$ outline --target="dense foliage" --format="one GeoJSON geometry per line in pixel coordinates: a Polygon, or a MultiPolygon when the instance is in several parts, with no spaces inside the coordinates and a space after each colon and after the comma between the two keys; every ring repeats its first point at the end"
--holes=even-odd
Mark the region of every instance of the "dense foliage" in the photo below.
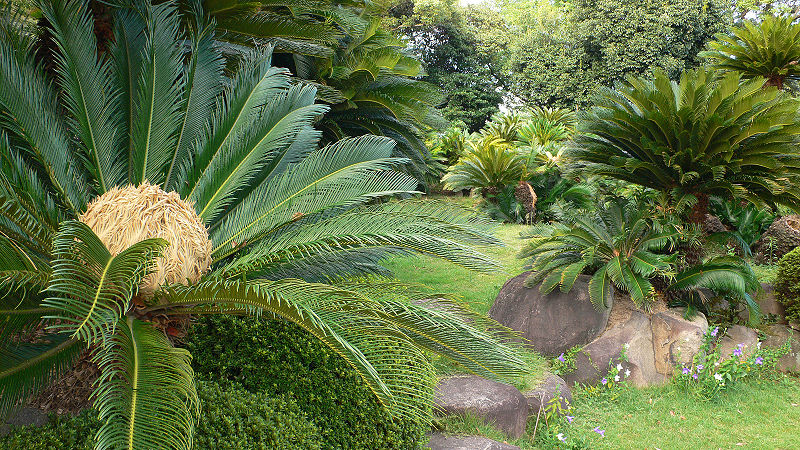
{"type": "Polygon", "coordinates": [[[796,322],[800,321],[800,248],[795,248],[780,259],[778,263],[778,270],[774,287],[776,294],[776,299],[785,305],[786,309],[786,315],[788,319],[796,322]]]}
{"type": "MultiPolygon", "coordinates": [[[[318,430],[317,439],[322,448],[376,448],[397,449],[414,448],[420,445],[426,431],[426,423],[413,418],[393,418],[369,392],[367,386],[344,360],[297,326],[278,320],[261,320],[249,318],[205,318],[192,329],[187,345],[195,357],[193,364],[200,377],[217,377],[235,382],[250,391],[277,398],[291,398],[318,430]]],[[[412,365],[423,374],[428,368],[397,353],[395,359],[412,365]]],[[[429,383],[419,389],[433,389],[429,383]]]]}

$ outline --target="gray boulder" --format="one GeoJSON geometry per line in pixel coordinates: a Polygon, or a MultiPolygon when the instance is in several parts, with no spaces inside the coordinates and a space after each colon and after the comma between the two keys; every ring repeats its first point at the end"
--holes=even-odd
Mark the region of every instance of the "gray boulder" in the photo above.
{"type": "Polygon", "coordinates": [[[669,376],[674,372],[675,368],[692,362],[694,356],[698,353],[703,342],[703,337],[708,327],[707,321],[704,315],[698,312],[692,321],[684,319],[685,308],[677,308],[661,312],[652,315],[651,320],[655,369],[658,373],[669,376]]]}
{"type": "Polygon", "coordinates": [[[746,358],[757,350],[758,340],[758,336],[755,330],[741,325],[734,325],[728,328],[726,335],[721,340],[719,344],[720,356],[725,360],[730,358],[735,349],[739,348],[739,345],[742,344],[742,357],[746,358]]]}
{"type": "Polygon", "coordinates": [[[791,338],[789,353],[785,355],[778,361],[777,368],[782,371],[787,372],[800,372],[800,333],[785,325],[777,324],[773,324],[766,327],[766,337],[762,344],[764,346],[774,348],[778,348],[784,345],[791,338]]]}
{"type": "Polygon", "coordinates": [[[562,409],[566,409],[572,401],[572,395],[571,390],[565,381],[559,376],[552,374],[548,374],[536,387],[523,393],[527,400],[529,416],[536,416],[545,413],[545,408],[554,398],[558,398],[561,405],[562,409]]]}
{"type": "Polygon", "coordinates": [[[626,380],[637,386],[646,386],[662,384],[667,381],[667,377],[656,370],[650,321],[646,315],[638,311],[631,311],[630,319],[621,324],[613,327],[606,331],[599,337],[585,346],[576,356],[576,370],[564,376],[565,381],[573,386],[578,383],[585,384],[595,384],[607,375],[611,366],[622,365],[621,381],[625,379],[624,373],[630,370],[630,375],[626,380]],[[627,361],[622,361],[620,357],[622,349],[627,345],[627,361]]]}
{"type": "Polygon", "coordinates": [[[449,436],[439,433],[431,433],[428,447],[432,450],[520,450],[519,447],[508,444],[495,441],[484,437],[476,436],[466,436],[462,437],[456,436],[449,436]]]}
{"type": "Polygon", "coordinates": [[[755,259],[759,264],[776,262],[784,255],[800,245],[800,215],[789,215],[777,218],[774,221],[764,233],[755,245],[755,259]]]}
{"type": "Polygon", "coordinates": [[[490,317],[504,325],[519,332],[527,340],[526,345],[547,356],[554,357],[577,345],[583,345],[593,340],[605,329],[608,319],[610,308],[599,313],[590,302],[587,289],[589,276],[580,275],[570,292],[562,293],[558,289],[546,295],[541,294],[538,287],[530,288],[525,287],[525,281],[531,273],[527,272],[506,281],[489,312],[490,317]]]}
{"type": "Polygon", "coordinates": [[[457,376],[441,379],[436,387],[435,406],[435,412],[443,416],[472,414],[480,418],[486,423],[494,426],[513,438],[518,438],[524,433],[528,414],[528,407],[526,399],[519,390],[512,386],[475,376],[457,376]]]}
{"type": "Polygon", "coordinates": [[[33,426],[38,427],[46,425],[48,422],[48,418],[47,414],[37,408],[26,406],[20,406],[11,409],[9,416],[6,418],[5,423],[0,424],[0,436],[5,436],[10,430],[10,426],[33,426]]]}
{"type": "MultiPolygon", "coordinates": [[[[777,323],[783,324],[787,324],[785,306],[776,300],[774,289],[771,283],[761,283],[762,290],[756,297],[756,301],[758,304],[762,314],[766,317],[773,316],[777,319],[777,323]]],[[[740,314],[740,318],[745,321],[749,319],[746,308],[740,314]]]]}

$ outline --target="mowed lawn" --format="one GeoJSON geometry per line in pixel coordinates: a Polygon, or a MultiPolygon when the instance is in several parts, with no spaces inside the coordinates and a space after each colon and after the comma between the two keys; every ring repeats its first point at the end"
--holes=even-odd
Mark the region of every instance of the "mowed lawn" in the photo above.
{"type": "MultiPolygon", "coordinates": [[[[672,385],[644,389],[626,388],[613,398],[592,396],[579,389],[574,392],[574,423],[567,433],[573,443],[583,444],[573,448],[610,449],[800,449],[800,379],[780,376],[778,380],[757,380],[736,386],[715,401],[702,401],[687,395],[672,385]],[[606,431],[603,438],[593,431],[596,426],[606,431]]],[[[504,224],[497,227],[496,234],[507,245],[482,249],[503,264],[505,272],[480,274],[431,257],[407,257],[391,259],[388,264],[400,281],[424,284],[439,292],[457,294],[477,312],[487,313],[504,282],[523,271],[524,261],[516,257],[525,242],[519,238],[526,226],[504,224]]],[[[439,424],[449,431],[464,434],[480,434],[517,445],[524,449],[559,448],[541,444],[529,434],[518,440],[508,440],[498,431],[471,420],[449,419],[439,424]]],[[[546,370],[546,360],[531,352],[529,356],[537,368],[528,381],[515,383],[519,388],[529,385],[546,370]]],[[[441,362],[440,372],[444,374],[457,370],[441,362]]],[[[462,204],[471,204],[472,199],[452,199],[462,204]]],[[[533,433],[533,423],[529,423],[528,432],[533,433]]]]}

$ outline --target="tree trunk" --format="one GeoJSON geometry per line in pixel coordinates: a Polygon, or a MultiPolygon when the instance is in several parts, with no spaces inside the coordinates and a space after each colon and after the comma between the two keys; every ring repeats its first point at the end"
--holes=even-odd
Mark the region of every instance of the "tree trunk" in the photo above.
{"type": "Polygon", "coordinates": [[[706,194],[699,193],[694,195],[697,199],[697,202],[692,208],[689,214],[688,219],[690,223],[702,226],[705,221],[706,216],[709,210],[710,201],[709,200],[709,196],[706,194]]]}

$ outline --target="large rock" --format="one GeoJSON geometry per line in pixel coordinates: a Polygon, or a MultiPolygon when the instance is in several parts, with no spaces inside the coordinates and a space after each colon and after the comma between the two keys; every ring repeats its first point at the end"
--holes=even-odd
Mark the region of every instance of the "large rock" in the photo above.
{"type": "Polygon", "coordinates": [[[457,376],[441,379],[437,386],[435,401],[437,415],[461,415],[472,414],[484,420],[485,423],[495,426],[513,438],[518,438],[524,433],[528,414],[528,407],[526,399],[519,390],[512,386],[475,376],[457,376]]]}
{"type": "MultiPolygon", "coordinates": [[[[766,283],[761,283],[762,290],[757,294],[756,299],[761,311],[762,315],[767,318],[771,316],[778,323],[783,324],[787,324],[785,306],[781,303],[777,301],[772,284],[766,283]]],[[[750,319],[746,308],[740,314],[740,318],[745,321],[750,319]]]]}
{"type": "Polygon", "coordinates": [[[727,359],[731,357],[733,352],[741,345],[742,351],[742,357],[745,358],[753,353],[757,350],[758,340],[758,336],[755,330],[741,325],[732,325],[727,331],[725,335],[721,340],[719,344],[720,355],[723,359],[727,359]]]}
{"type": "Polygon", "coordinates": [[[776,219],[763,234],[755,246],[756,248],[755,256],[758,263],[774,263],[791,250],[800,245],[800,216],[796,215],[788,215],[776,219]]]}
{"type": "Polygon", "coordinates": [[[628,380],[637,386],[645,386],[662,384],[666,382],[667,376],[656,371],[650,322],[646,315],[638,311],[632,311],[628,320],[607,330],[599,337],[584,347],[576,356],[576,370],[564,376],[565,381],[573,385],[578,383],[585,384],[595,384],[606,376],[611,366],[618,364],[623,366],[622,372],[630,370],[628,380]],[[620,361],[620,354],[626,344],[629,346],[626,351],[627,361],[620,361]]]}
{"type": "Polygon", "coordinates": [[[46,425],[48,422],[48,415],[39,409],[28,406],[20,406],[11,409],[9,416],[6,418],[5,423],[0,423],[0,436],[5,436],[10,430],[10,426],[33,426],[38,427],[46,425]]]}
{"type": "Polygon", "coordinates": [[[606,327],[610,308],[599,313],[590,302],[587,289],[589,277],[582,275],[578,278],[570,292],[562,293],[558,289],[546,295],[541,294],[538,288],[527,288],[524,284],[530,273],[526,272],[507,281],[502,288],[489,312],[490,317],[510,328],[519,331],[531,347],[545,355],[554,357],[577,345],[584,345],[598,336],[606,327]]]}
{"type": "Polygon", "coordinates": [[[784,345],[791,338],[789,353],[785,355],[778,361],[777,368],[782,371],[787,372],[800,372],[800,333],[793,331],[789,326],[778,324],[773,324],[766,327],[766,337],[762,344],[767,347],[778,348],[784,345]]]}
{"type": "Polygon", "coordinates": [[[432,450],[520,450],[519,447],[508,444],[495,441],[484,437],[476,436],[467,436],[463,437],[455,436],[449,436],[439,433],[431,433],[428,447],[432,450]]]}
{"type": "Polygon", "coordinates": [[[685,308],[677,308],[654,314],[650,317],[651,323],[655,368],[658,373],[669,376],[673,374],[676,367],[691,363],[694,356],[698,353],[703,342],[703,337],[708,327],[707,321],[704,315],[699,313],[690,321],[683,317],[685,308]]]}
{"type": "Polygon", "coordinates": [[[523,393],[527,400],[529,416],[537,416],[541,412],[543,416],[546,406],[557,397],[562,409],[566,409],[572,401],[572,395],[571,390],[565,381],[559,376],[552,374],[548,374],[536,387],[523,393]]]}

